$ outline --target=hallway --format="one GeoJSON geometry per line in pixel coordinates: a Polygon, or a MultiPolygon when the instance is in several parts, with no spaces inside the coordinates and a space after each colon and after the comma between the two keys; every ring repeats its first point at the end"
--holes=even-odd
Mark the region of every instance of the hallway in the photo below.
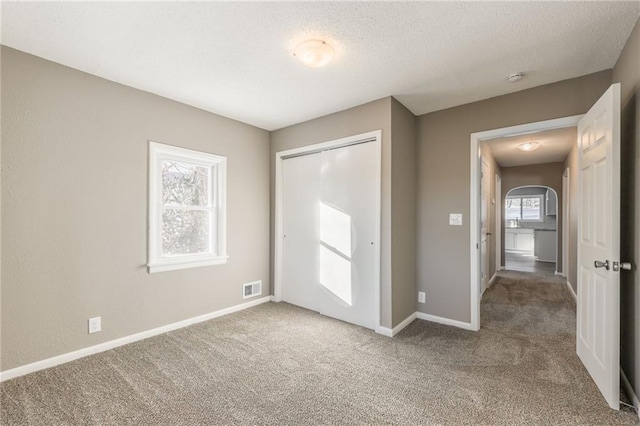
{"type": "Polygon", "coordinates": [[[505,269],[509,271],[530,272],[545,275],[555,275],[556,266],[556,262],[546,262],[538,261],[532,256],[519,253],[509,252],[505,252],[505,269]]]}

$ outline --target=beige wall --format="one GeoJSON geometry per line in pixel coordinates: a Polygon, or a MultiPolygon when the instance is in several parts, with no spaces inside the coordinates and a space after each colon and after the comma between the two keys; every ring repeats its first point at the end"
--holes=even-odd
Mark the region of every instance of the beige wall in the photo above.
{"type": "MultiPolygon", "coordinates": [[[[487,228],[491,235],[488,239],[489,243],[487,249],[489,260],[489,279],[491,279],[496,272],[496,257],[499,256],[496,243],[498,238],[502,238],[502,229],[496,229],[496,209],[501,208],[496,201],[496,176],[501,174],[501,169],[496,162],[488,144],[485,142],[481,142],[480,146],[482,159],[486,162],[489,167],[489,174],[488,178],[490,183],[489,205],[488,206],[489,214],[487,228]]],[[[504,242],[502,242],[502,247],[504,246],[504,242]]]]}
{"type": "Polygon", "coordinates": [[[25,54],[2,46],[2,229],[2,371],[12,368],[242,303],[242,283],[262,279],[265,296],[269,294],[269,132],[25,54]],[[228,157],[228,264],[152,274],[147,274],[147,174],[148,140],[224,155],[228,157]],[[102,332],[87,335],[87,318],[102,316],[102,332]]]}
{"type": "MultiPolygon", "coordinates": [[[[382,129],[381,264],[381,326],[391,329],[415,312],[417,296],[415,283],[416,265],[416,175],[417,171],[416,154],[416,117],[395,99],[388,97],[370,103],[271,132],[271,176],[273,189],[275,174],[275,154],[281,151],[337,139],[378,129],[382,129]]],[[[274,192],[272,188],[272,216],[274,205],[274,192]]],[[[272,236],[274,231],[272,222],[272,236]]]]}
{"type": "MultiPolygon", "coordinates": [[[[563,210],[562,201],[563,197],[562,176],[565,168],[564,163],[559,162],[524,166],[506,167],[502,167],[502,199],[504,200],[508,192],[515,188],[523,186],[545,186],[555,190],[557,197],[557,214],[556,218],[557,228],[556,232],[557,238],[557,260],[556,271],[562,271],[562,231],[563,227],[562,218],[563,210]]],[[[502,244],[503,249],[501,254],[504,265],[504,236],[503,234],[502,244]]],[[[504,229],[504,217],[501,225],[504,229]]]]}
{"type": "Polygon", "coordinates": [[[396,100],[392,98],[391,109],[392,144],[392,230],[391,234],[392,246],[391,268],[392,272],[392,323],[394,327],[416,311],[417,296],[416,279],[416,207],[417,185],[416,126],[416,118],[412,113],[396,100]]]}
{"type": "MultiPolygon", "coordinates": [[[[391,231],[392,227],[391,214],[391,112],[392,98],[388,97],[353,108],[281,129],[271,133],[271,144],[269,162],[271,166],[271,213],[274,218],[274,205],[275,153],[290,149],[328,141],[379,129],[382,129],[382,178],[381,217],[381,269],[380,273],[381,285],[381,305],[380,309],[381,319],[381,325],[388,328],[392,327],[391,250],[391,231]]],[[[271,226],[271,247],[273,247],[273,220],[271,226]]]]}
{"type": "Polygon", "coordinates": [[[470,200],[470,133],[585,113],[595,102],[611,83],[611,71],[603,71],[598,73],[559,82],[428,114],[418,117],[418,290],[426,292],[427,303],[418,307],[421,312],[465,322],[470,322],[470,239],[469,222],[470,200]],[[448,213],[463,213],[463,226],[448,226],[448,213]]]}
{"type": "Polygon", "coordinates": [[[636,268],[640,263],[640,171],[637,166],[640,162],[640,19],[627,42],[613,70],[613,82],[621,82],[621,165],[622,169],[621,182],[621,260],[633,262],[636,267],[633,271],[621,271],[621,366],[635,390],[635,394],[640,396],[640,274],[636,268]]]}

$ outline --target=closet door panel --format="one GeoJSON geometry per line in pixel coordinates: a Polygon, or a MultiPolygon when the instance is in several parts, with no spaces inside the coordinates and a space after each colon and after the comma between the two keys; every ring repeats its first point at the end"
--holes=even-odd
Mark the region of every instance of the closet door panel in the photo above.
{"type": "Polygon", "coordinates": [[[319,209],[321,181],[321,157],[320,153],[285,159],[282,168],[283,188],[282,205],[283,231],[282,300],[315,311],[319,310],[316,294],[318,290],[320,244],[319,237],[319,226],[320,214],[319,209]]]}
{"type": "Polygon", "coordinates": [[[377,230],[379,186],[379,156],[377,143],[370,142],[322,152],[320,200],[320,230],[319,289],[318,296],[320,313],[349,322],[374,329],[377,324],[375,316],[375,274],[376,234],[377,230]]]}

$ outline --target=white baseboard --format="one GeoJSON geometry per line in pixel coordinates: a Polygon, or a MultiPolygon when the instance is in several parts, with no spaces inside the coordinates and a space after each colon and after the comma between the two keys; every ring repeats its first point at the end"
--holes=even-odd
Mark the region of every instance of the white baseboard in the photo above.
{"type": "Polygon", "coordinates": [[[573,289],[573,288],[568,280],[567,281],[567,285],[570,292],[575,302],[577,303],[577,295],[573,289]]]}
{"type": "Polygon", "coordinates": [[[554,274],[555,275],[564,277],[564,275],[562,271],[558,272],[560,271],[555,271],[554,274]]]}
{"type": "Polygon", "coordinates": [[[53,357],[4,371],[0,372],[0,382],[11,379],[78,359],[151,337],[182,328],[218,317],[233,313],[271,301],[271,296],[265,297],[220,310],[163,326],[124,337],[53,357]]]}
{"type": "Polygon", "coordinates": [[[420,312],[417,312],[416,315],[418,319],[429,321],[460,328],[467,330],[475,331],[470,323],[468,323],[459,321],[420,312]]]}
{"type": "Polygon", "coordinates": [[[491,278],[488,282],[486,288],[482,289],[481,294],[480,296],[482,297],[488,288],[490,288],[493,284],[493,283],[497,276],[497,271],[491,278]]]}
{"type": "Polygon", "coordinates": [[[415,312],[410,315],[398,325],[392,329],[381,326],[375,329],[376,333],[389,337],[393,337],[396,335],[417,318],[416,314],[415,312]]]}
{"type": "Polygon", "coordinates": [[[640,401],[638,397],[634,391],[625,373],[621,367],[620,373],[622,384],[625,391],[631,400],[632,403],[635,408],[636,413],[640,419],[640,401]]]}

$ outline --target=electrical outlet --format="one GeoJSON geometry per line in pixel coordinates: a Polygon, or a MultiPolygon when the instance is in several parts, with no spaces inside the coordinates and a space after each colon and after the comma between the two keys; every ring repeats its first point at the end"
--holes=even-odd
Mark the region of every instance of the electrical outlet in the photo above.
{"type": "Polygon", "coordinates": [[[89,334],[101,331],[101,317],[93,317],[95,318],[90,318],[88,321],[88,332],[89,334]]]}
{"type": "Polygon", "coordinates": [[[418,292],[418,302],[421,303],[425,303],[426,300],[426,296],[425,292],[418,292]]]}

